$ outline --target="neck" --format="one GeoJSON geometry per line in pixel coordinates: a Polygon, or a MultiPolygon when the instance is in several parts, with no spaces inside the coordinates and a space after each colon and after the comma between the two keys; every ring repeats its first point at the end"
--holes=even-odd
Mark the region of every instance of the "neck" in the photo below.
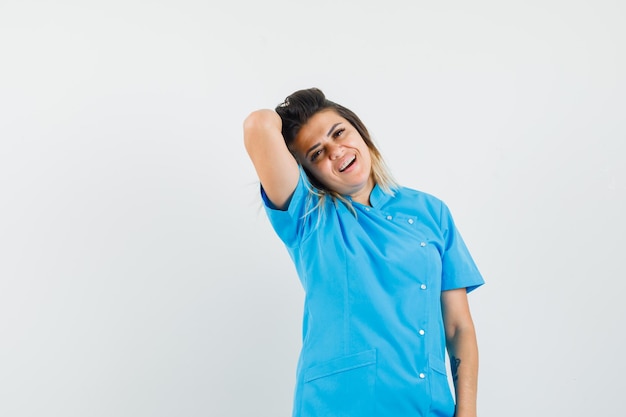
{"type": "Polygon", "coordinates": [[[351,195],[352,201],[368,206],[371,206],[370,200],[370,196],[375,184],[373,178],[370,177],[366,185],[362,189],[355,193],[351,195]]]}

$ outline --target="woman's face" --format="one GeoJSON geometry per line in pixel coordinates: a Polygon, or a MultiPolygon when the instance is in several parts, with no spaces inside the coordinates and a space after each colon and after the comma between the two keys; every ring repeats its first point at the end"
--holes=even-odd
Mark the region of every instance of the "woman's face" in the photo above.
{"type": "Polygon", "coordinates": [[[371,160],[370,151],[363,139],[355,128],[345,119],[337,114],[334,110],[328,109],[317,113],[300,129],[292,147],[297,159],[319,181],[329,189],[344,195],[350,195],[354,201],[364,204],[369,204],[369,196],[374,185],[374,181],[371,174],[371,160]]]}

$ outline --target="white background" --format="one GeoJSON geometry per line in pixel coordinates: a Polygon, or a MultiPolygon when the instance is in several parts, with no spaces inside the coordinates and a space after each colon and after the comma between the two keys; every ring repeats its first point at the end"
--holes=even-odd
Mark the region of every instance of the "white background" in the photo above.
{"type": "Polygon", "coordinates": [[[303,295],[287,253],[269,226],[259,200],[257,179],[242,145],[242,121],[252,109],[275,106],[294,90],[315,86],[362,117],[400,183],[432,193],[447,202],[488,284],[470,296],[481,349],[479,413],[482,417],[603,416],[622,414],[624,381],[624,258],[626,226],[626,7],[624,1],[330,1],[58,1],[0,0],[0,416],[288,416],[299,347],[303,295]]]}

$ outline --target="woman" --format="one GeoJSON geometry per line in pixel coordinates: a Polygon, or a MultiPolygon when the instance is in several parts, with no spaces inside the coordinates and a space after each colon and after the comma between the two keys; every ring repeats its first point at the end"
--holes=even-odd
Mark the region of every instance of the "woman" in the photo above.
{"type": "Polygon", "coordinates": [[[457,230],[447,206],[432,195],[396,185],[361,120],[352,111],[328,100],[318,88],[296,91],[274,110],[259,110],[250,114],[244,122],[244,143],[261,182],[261,194],[271,223],[292,257],[305,292],[303,344],[299,361],[293,415],[299,417],[322,416],[408,416],[475,417],[478,363],[476,336],[466,293],[483,284],[483,280],[457,230]],[[448,385],[445,363],[446,347],[449,355],[456,396],[456,405],[448,385]]]}

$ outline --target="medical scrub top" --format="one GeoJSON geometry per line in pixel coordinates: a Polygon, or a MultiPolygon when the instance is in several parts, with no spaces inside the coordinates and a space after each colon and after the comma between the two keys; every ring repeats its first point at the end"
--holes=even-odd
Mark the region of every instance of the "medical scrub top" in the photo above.
{"type": "Polygon", "coordinates": [[[462,239],[445,204],[429,194],[400,186],[392,196],[375,185],[370,197],[371,207],[352,201],[353,213],[344,202],[327,197],[317,209],[319,197],[310,192],[312,186],[301,171],[300,179],[286,210],[276,210],[260,188],[267,214],[274,229],[285,245],[294,263],[305,293],[302,348],[298,362],[293,417],[352,417],[453,416],[455,406],[446,375],[444,330],[440,300],[441,291],[462,288],[470,291],[483,284],[483,280],[462,239]]]}

